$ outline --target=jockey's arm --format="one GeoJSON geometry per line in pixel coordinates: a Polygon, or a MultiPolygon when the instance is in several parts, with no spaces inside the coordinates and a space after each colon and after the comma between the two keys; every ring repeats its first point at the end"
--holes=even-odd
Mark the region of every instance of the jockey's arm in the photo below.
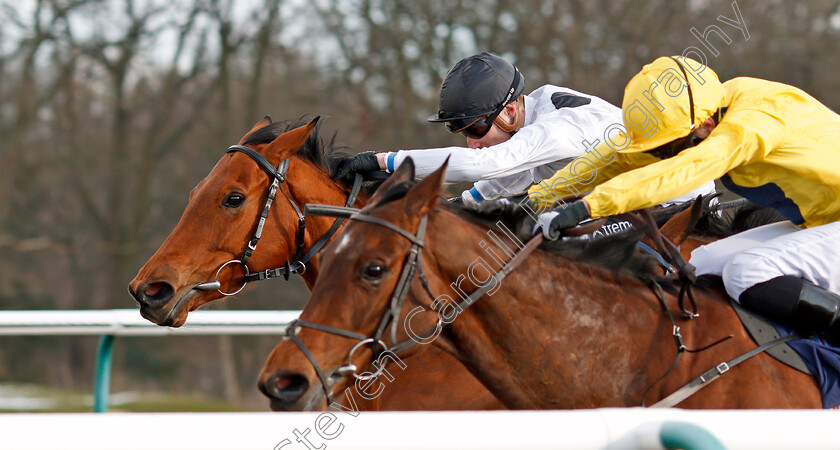
{"type": "Polygon", "coordinates": [[[605,143],[576,158],[553,176],[534,185],[528,190],[528,194],[534,207],[540,211],[546,209],[558,199],[569,196],[582,194],[622,173],[637,167],[645,162],[649,162],[650,158],[637,158],[642,161],[635,165],[630,165],[636,160],[621,157],[614,149],[605,143]]]}
{"type": "Polygon", "coordinates": [[[534,177],[530,171],[526,170],[515,174],[504,177],[477,181],[469,191],[472,196],[476,201],[487,200],[493,200],[505,197],[509,197],[522,192],[533,184],[534,177]],[[479,194],[477,198],[475,194],[479,194]]]}
{"type": "Polygon", "coordinates": [[[582,145],[577,140],[579,133],[562,133],[557,124],[534,123],[524,127],[508,140],[499,144],[484,148],[476,149],[461,147],[392,151],[385,155],[385,168],[390,173],[409,156],[413,159],[417,178],[423,178],[440,167],[449,156],[449,162],[444,181],[448,183],[475,181],[505,177],[515,174],[565,158],[578,156],[583,150],[582,145]]]}
{"type": "MultiPolygon", "coordinates": [[[[685,150],[676,156],[647,165],[616,176],[610,180],[599,185],[589,194],[584,197],[593,218],[620,214],[653,206],[696,189],[704,183],[719,178],[731,170],[743,164],[760,160],[780,143],[785,133],[784,122],[777,117],[760,111],[748,110],[739,112],[730,111],[724,121],[704,140],[694,147],[685,150]]],[[[630,154],[633,158],[648,157],[647,155],[630,154]]]]}

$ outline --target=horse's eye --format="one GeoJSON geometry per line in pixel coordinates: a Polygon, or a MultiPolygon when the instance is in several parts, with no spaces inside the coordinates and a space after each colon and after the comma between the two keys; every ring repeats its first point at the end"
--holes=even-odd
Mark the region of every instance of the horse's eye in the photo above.
{"type": "Polygon", "coordinates": [[[361,268],[361,276],[366,279],[373,281],[379,280],[383,277],[387,270],[381,263],[377,262],[372,262],[367,264],[361,268]]]}
{"type": "Polygon", "coordinates": [[[227,196],[223,202],[223,206],[227,208],[237,208],[241,206],[245,199],[244,195],[237,193],[232,193],[227,196]]]}

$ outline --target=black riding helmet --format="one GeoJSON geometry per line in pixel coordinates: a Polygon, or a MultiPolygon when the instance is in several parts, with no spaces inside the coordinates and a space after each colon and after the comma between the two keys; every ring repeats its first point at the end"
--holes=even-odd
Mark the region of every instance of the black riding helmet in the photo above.
{"type": "Polygon", "coordinates": [[[440,108],[438,113],[427,118],[428,122],[460,122],[499,112],[506,105],[515,100],[523,93],[525,86],[524,78],[516,67],[499,56],[484,52],[461,60],[448,72],[441,86],[439,100],[440,108]]]}

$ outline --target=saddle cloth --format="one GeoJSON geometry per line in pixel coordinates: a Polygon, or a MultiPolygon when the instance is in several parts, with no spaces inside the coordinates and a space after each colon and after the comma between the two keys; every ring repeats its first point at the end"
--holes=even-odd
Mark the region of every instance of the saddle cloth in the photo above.
{"type": "MultiPolygon", "coordinates": [[[[830,409],[840,409],[840,348],[825,340],[822,336],[817,335],[810,338],[793,340],[786,343],[800,355],[818,384],[822,396],[823,408],[830,409]]],[[[772,322],[781,337],[797,333],[794,329],[772,322]]]]}

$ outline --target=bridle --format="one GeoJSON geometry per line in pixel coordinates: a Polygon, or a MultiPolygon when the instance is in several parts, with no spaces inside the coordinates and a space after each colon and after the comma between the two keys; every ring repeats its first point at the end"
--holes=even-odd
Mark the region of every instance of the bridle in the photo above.
{"type": "MultiPolygon", "coordinates": [[[[286,330],[286,334],[309,360],[319,378],[329,404],[334,403],[328,387],[327,378],[317,361],[309,350],[297,335],[300,328],[308,328],[360,341],[349,351],[347,364],[339,367],[335,373],[344,376],[352,376],[359,380],[366,381],[377,377],[385,371],[385,363],[376,368],[375,372],[368,375],[357,375],[358,367],[352,363],[353,354],[362,346],[369,345],[373,352],[373,360],[377,360],[382,353],[397,354],[419,343],[412,338],[397,342],[397,331],[402,308],[415,275],[419,278],[425,291],[434,302],[436,297],[432,291],[422,267],[420,255],[425,244],[424,240],[428,218],[427,214],[422,216],[416,233],[411,233],[385,220],[365,214],[358,208],[308,204],[305,209],[307,215],[328,216],[371,223],[388,229],[407,239],[411,244],[395,288],[391,296],[389,308],[385,311],[373,336],[367,336],[363,334],[338,328],[299,320],[291,321],[286,330]],[[391,325],[390,338],[393,344],[390,348],[381,339],[389,324],[391,325]]],[[[543,241],[542,236],[538,235],[532,239],[520,250],[494,276],[500,281],[543,241]]],[[[480,287],[457,305],[460,312],[465,310],[493,287],[489,283],[480,287]]],[[[435,324],[418,337],[424,340],[437,335],[448,322],[444,322],[439,315],[435,324]]]]}
{"type": "MultiPolygon", "coordinates": [[[[200,290],[215,290],[224,296],[231,296],[240,293],[248,283],[282,276],[287,281],[292,274],[303,274],[306,269],[306,264],[326,243],[337,231],[343,222],[343,217],[337,219],[323,236],[304,254],[306,221],[305,216],[297,205],[285,191],[282,185],[285,180],[289,165],[289,159],[284,159],[275,167],[263,155],[248,147],[240,145],[234,145],[227,149],[226,154],[240,152],[248,156],[261,168],[266,172],[271,182],[268,189],[268,194],[255,230],[247,244],[242,257],[225,262],[217,270],[213,281],[198,284],[193,288],[200,290]],[[287,260],[283,266],[271,269],[267,269],[252,273],[249,269],[247,263],[255,250],[260,239],[271,207],[278,191],[286,198],[298,216],[298,228],[296,238],[296,254],[291,260],[287,260]],[[236,264],[240,265],[246,270],[242,286],[231,292],[222,291],[219,276],[224,268],[236,264]]],[[[354,180],[353,186],[346,202],[346,206],[351,207],[355,202],[361,189],[362,177],[358,173],[354,180]]]]}

